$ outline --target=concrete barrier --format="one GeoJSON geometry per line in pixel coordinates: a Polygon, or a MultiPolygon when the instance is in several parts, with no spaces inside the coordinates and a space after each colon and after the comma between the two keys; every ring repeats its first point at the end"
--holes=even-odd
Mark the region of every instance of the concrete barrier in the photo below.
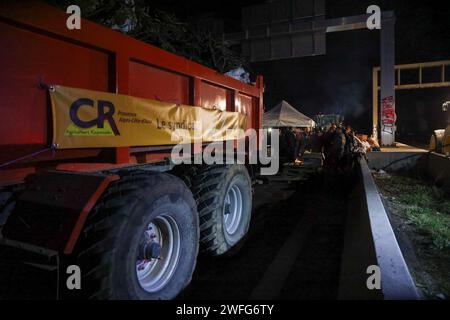
{"type": "Polygon", "coordinates": [[[368,158],[368,164],[370,168],[376,170],[381,169],[385,170],[396,171],[402,169],[411,169],[416,166],[423,157],[428,154],[425,152],[370,152],[367,154],[368,158]]]}
{"type": "Polygon", "coordinates": [[[376,170],[381,169],[392,172],[401,171],[415,171],[420,174],[421,177],[425,177],[435,184],[438,187],[450,193],[450,157],[433,152],[372,152],[368,154],[368,164],[370,168],[376,170]]]}
{"type": "Polygon", "coordinates": [[[433,181],[435,185],[441,188],[450,193],[450,158],[444,155],[432,152],[427,154],[426,164],[426,168],[425,168],[427,176],[433,181]]]}
{"type": "Polygon", "coordinates": [[[351,196],[347,218],[344,248],[342,256],[339,295],[339,299],[370,299],[403,300],[420,299],[420,294],[416,287],[403,257],[376,186],[366,161],[361,159],[357,182],[351,196]],[[381,274],[381,289],[368,290],[367,281],[371,274],[367,274],[367,268],[372,265],[379,266],[381,274]]]}

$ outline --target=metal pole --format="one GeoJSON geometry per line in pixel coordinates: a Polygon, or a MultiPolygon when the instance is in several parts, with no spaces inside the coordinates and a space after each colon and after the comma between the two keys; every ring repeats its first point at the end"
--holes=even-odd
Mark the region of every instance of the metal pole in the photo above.
{"type": "Polygon", "coordinates": [[[377,68],[373,68],[372,73],[372,78],[373,94],[372,92],[373,100],[373,114],[372,112],[373,123],[372,136],[377,139],[379,138],[378,135],[379,122],[378,117],[379,110],[378,105],[379,107],[378,90],[379,90],[378,83],[378,70],[377,68]]]}

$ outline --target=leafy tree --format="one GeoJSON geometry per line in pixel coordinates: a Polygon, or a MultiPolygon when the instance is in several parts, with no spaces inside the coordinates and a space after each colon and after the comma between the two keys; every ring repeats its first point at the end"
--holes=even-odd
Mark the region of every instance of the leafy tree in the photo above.
{"type": "Polygon", "coordinates": [[[69,5],[75,4],[81,7],[82,17],[124,33],[132,37],[159,47],[163,49],[213,68],[222,73],[240,66],[247,66],[247,62],[242,56],[231,50],[228,44],[221,39],[217,39],[210,31],[201,31],[189,24],[181,21],[174,15],[154,7],[150,1],[141,0],[47,0],[52,4],[65,10],[69,5]]]}

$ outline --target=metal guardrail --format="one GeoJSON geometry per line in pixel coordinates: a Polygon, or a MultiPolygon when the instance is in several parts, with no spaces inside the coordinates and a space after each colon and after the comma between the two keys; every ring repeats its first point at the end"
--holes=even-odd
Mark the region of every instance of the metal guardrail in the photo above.
{"type": "Polygon", "coordinates": [[[401,251],[366,160],[360,159],[359,178],[351,196],[347,220],[344,250],[342,258],[341,269],[339,299],[374,299],[397,300],[411,300],[422,299],[412,278],[401,251]],[[372,265],[380,267],[381,279],[381,289],[368,290],[367,280],[371,274],[367,274],[367,268],[372,265]]]}

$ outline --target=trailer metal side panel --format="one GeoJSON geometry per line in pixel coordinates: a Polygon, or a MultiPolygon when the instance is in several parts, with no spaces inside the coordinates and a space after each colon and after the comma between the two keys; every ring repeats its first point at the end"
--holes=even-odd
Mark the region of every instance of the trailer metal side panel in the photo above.
{"type": "Polygon", "coordinates": [[[208,109],[216,109],[224,111],[232,110],[231,103],[231,90],[229,90],[219,86],[204,82],[201,82],[201,88],[200,86],[201,96],[201,106],[208,109]]]}
{"type": "MultiPolygon", "coordinates": [[[[238,105],[242,99],[244,105],[253,105],[247,113],[249,126],[258,130],[261,126],[262,102],[264,86],[262,77],[258,76],[255,85],[246,84],[199,64],[127,36],[121,33],[82,19],[80,30],[70,30],[65,26],[68,14],[40,1],[0,1],[0,165],[9,164],[0,168],[0,186],[7,182],[1,177],[8,177],[8,184],[22,181],[28,172],[50,167],[59,168],[64,158],[64,166],[83,171],[90,167],[90,171],[101,170],[119,165],[134,165],[137,161],[131,147],[122,147],[111,150],[99,149],[95,150],[85,149],[56,150],[34,156],[33,154],[50,146],[52,133],[50,104],[46,90],[38,89],[40,82],[65,86],[130,95],[175,103],[232,111],[238,111],[238,105]],[[24,170],[8,172],[17,168],[24,170]]],[[[150,151],[151,156],[146,155],[141,159],[164,160],[168,152],[150,151]]]]}
{"type": "Polygon", "coordinates": [[[150,99],[157,100],[179,104],[190,105],[190,81],[189,77],[138,62],[130,61],[130,67],[129,71],[130,81],[130,86],[129,94],[133,96],[150,99]]]}
{"type": "Polygon", "coordinates": [[[255,120],[255,116],[258,113],[253,110],[257,107],[254,102],[253,98],[242,94],[239,94],[238,99],[239,99],[238,110],[236,111],[246,114],[248,119],[247,124],[247,129],[252,128],[256,128],[254,127],[258,125],[255,120]]]}
{"type": "Polygon", "coordinates": [[[39,81],[62,84],[74,87],[83,87],[101,91],[108,91],[109,61],[109,55],[105,52],[60,40],[42,33],[34,32],[8,25],[0,22],[0,59],[1,63],[0,74],[0,122],[0,145],[31,144],[44,144],[48,142],[49,116],[46,91],[38,88],[39,81]]]}

